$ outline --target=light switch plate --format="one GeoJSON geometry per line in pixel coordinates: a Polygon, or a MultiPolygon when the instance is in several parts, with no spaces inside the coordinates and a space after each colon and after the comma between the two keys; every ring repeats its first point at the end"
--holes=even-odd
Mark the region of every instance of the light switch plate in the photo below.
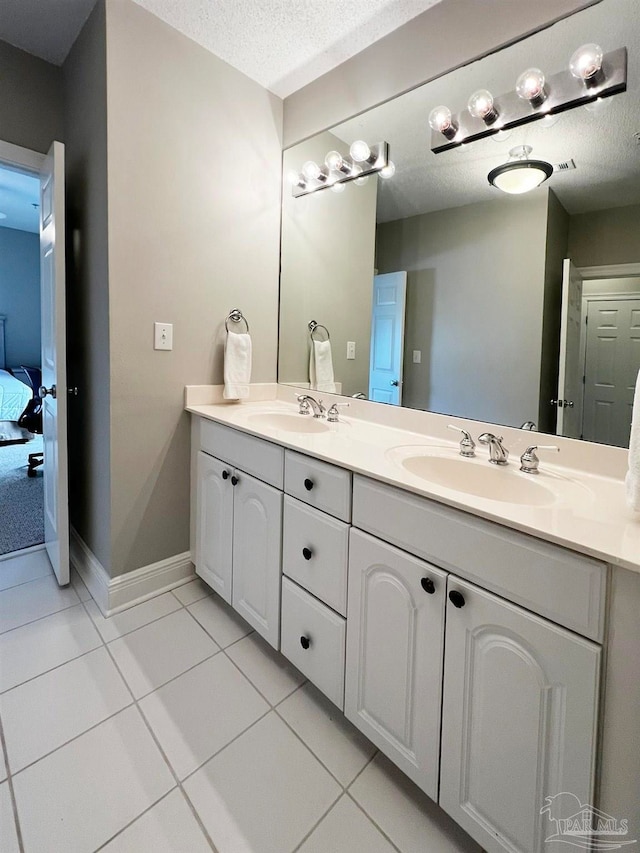
{"type": "Polygon", "coordinates": [[[154,325],[154,350],[173,350],[173,324],[156,322],[154,325]]]}
{"type": "Polygon", "coordinates": [[[346,355],[347,360],[354,360],[356,357],[356,341],[348,341],[347,344],[347,357],[346,355]]]}
{"type": "Polygon", "coordinates": [[[419,350],[414,350],[413,353],[413,363],[416,364],[420,364],[421,362],[421,351],[419,350]]]}

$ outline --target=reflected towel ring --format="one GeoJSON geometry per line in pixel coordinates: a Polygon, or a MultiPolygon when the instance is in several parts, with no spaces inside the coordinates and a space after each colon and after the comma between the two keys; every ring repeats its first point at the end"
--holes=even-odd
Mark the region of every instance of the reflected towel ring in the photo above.
{"type": "Polygon", "coordinates": [[[229,331],[229,320],[235,323],[244,322],[246,326],[246,332],[249,333],[249,326],[248,322],[242,313],[240,309],[232,309],[225,320],[225,328],[228,333],[229,331]]]}
{"type": "Polygon", "coordinates": [[[319,324],[314,320],[308,322],[308,327],[310,332],[310,336],[312,340],[319,340],[314,337],[314,332],[318,329],[324,330],[326,334],[326,340],[329,341],[330,339],[330,335],[328,330],[326,326],[319,324]]]}

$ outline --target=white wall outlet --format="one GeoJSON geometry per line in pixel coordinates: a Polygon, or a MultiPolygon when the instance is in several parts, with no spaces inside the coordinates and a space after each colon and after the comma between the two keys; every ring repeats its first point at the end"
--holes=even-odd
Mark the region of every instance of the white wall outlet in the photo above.
{"type": "Polygon", "coordinates": [[[173,350],[173,324],[156,322],[154,325],[154,350],[173,350]]]}
{"type": "Polygon", "coordinates": [[[354,360],[356,357],[356,341],[347,341],[347,354],[346,356],[347,360],[354,360]]]}
{"type": "Polygon", "coordinates": [[[413,353],[413,363],[416,364],[420,364],[421,362],[421,351],[419,350],[414,350],[413,353]]]}

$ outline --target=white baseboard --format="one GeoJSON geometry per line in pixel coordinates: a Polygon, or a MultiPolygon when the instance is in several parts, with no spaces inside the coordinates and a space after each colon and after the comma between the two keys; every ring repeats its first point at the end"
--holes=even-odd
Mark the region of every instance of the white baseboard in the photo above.
{"type": "Polygon", "coordinates": [[[113,578],[109,574],[72,526],[71,535],[70,560],[82,578],[104,616],[109,616],[187,582],[195,578],[194,569],[189,551],[174,556],[113,578]]]}

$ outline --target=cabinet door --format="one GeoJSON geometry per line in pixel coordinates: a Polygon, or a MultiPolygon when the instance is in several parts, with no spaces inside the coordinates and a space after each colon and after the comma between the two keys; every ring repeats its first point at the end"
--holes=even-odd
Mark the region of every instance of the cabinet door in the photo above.
{"type": "Polygon", "coordinates": [[[437,799],[440,728],[443,645],[446,574],[428,564],[358,531],[352,530],[350,540],[346,673],[345,715],[433,799],[437,799]]]}
{"type": "Polygon", "coordinates": [[[444,693],[443,701],[440,805],[488,851],[538,853],[550,849],[544,840],[556,832],[555,818],[569,818],[574,813],[560,814],[561,800],[552,800],[561,792],[578,798],[565,797],[564,805],[592,804],[599,677],[601,651],[598,646],[471,585],[450,577],[446,624],[444,693]]]}
{"type": "Polygon", "coordinates": [[[234,489],[233,561],[233,607],[275,648],[279,648],[280,618],[281,541],[282,535],[282,493],[244,473],[236,471],[237,484],[234,489]]]}
{"type": "Polygon", "coordinates": [[[196,571],[225,601],[232,603],[232,547],[233,525],[233,489],[231,483],[231,467],[200,451],[197,462],[197,509],[196,532],[196,571]]]}

